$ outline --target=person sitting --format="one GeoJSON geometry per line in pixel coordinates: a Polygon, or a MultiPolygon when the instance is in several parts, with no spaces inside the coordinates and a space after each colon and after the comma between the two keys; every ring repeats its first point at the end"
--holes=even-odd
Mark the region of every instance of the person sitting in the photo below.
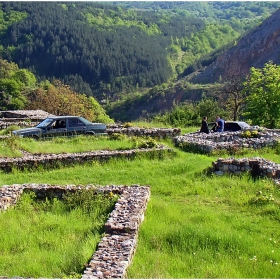
{"type": "Polygon", "coordinates": [[[65,128],[66,127],[66,123],[63,119],[60,123],[60,128],[65,128]]]}
{"type": "Polygon", "coordinates": [[[224,120],[219,117],[221,116],[217,116],[216,118],[217,126],[217,130],[215,131],[219,132],[223,132],[224,130],[224,120]]]}
{"type": "Polygon", "coordinates": [[[54,126],[54,129],[65,128],[66,126],[66,124],[64,120],[57,120],[54,126]]]}
{"type": "Polygon", "coordinates": [[[207,121],[207,117],[205,116],[204,116],[201,123],[201,127],[200,132],[207,133],[208,135],[210,131],[208,125],[207,121]]]}

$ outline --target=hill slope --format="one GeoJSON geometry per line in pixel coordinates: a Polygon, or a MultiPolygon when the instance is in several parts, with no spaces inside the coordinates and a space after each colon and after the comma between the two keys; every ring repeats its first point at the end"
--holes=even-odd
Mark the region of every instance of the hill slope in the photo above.
{"type": "Polygon", "coordinates": [[[233,47],[226,51],[217,58],[217,60],[208,67],[201,73],[194,77],[191,81],[197,83],[213,83],[219,81],[220,77],[224,78],[228,77],[232,67],[235,70],[237,75],[245,77],[248,74],[251,67],[262,68],[266,62],[272,61],[276,64],[280,64],[280,9],[275,12],[259,26],[240,39],[238,43],[233,47]]]}
{"type": "MultiPolygon", "coordinates": [[[[92,96],[104,104],[116,120],[131,120],[169,110],[174,104],[187,100],[196,100],[200,98],[202,91],[207,91],[207,87],[200,89],[196,86],[189,86],[190,77],[199,70],[208,66],[217,59],[218,55],[228,48],[243,34],[261,22],[280,6],[280,2],[164,2],[154,2],[30,2],[0,2],[0,57],[16,63],[22,68],[26,68],[35,74],[39,80],[47,80],[59,79],[77,92],[92,96]]],[[[201,75],[196,76],[198,82],[208,81],[214,69],[205,71],[205,78],[201,75]]],[[[217,77],[225,74],[220,74],[224,66],[215,73],[217,77]]],[[[246,52],[246,41],[242,53],[246,52]]],[[[249,66],[240,64],[240,68],[249,66]]]]}
{"type": "Polygon", "coordinates": [[[261,24],[239,40],[236,45],[220,55],[215,62],[195,76],[193,74],[182,79],[174,83],[170,83],[166,86],[151,90],[141,97],[126,100],[117,104],[107,112],[114,118],[119,119],[124,121],[137,119],[141,117],[148,118],[171,109],[176,104],[187,101],[196,101],[200,99],[203,92],[206,94],[215,87],[215,82],[220,82],[221,78],[226,78],[235,71],[235,75],[245,78],[249,72],[251,67],[262,68],[266,62],[272,61],[276,64],[280,64],[280,8],[261,24]],[[203,83],[207,84],[204,87],[203,83]]]}

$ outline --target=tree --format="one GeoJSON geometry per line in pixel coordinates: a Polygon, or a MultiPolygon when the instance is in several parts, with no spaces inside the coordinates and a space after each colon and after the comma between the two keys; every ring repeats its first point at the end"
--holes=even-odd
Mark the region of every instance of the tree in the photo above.
{"type": "Polygon", "coordinates": [[[42,109],[52,114],[57,115],[73,115],[82,116],[86,118],[91,121],[98,122],[103,122],[108,123],[113,122],[105,113],[105,112],[93,97],[88,98],[83,94],[79,94],[71,90],[69,86],[63,84],[58,80],[56,80],[51,84],[44,83],[41,87],[29,92],[28,97],[29,103],[26,109],[31,109],[33,110],[42,109]]]}
{"type": "Polygon", "coordinates": [[[11,76],[14,78],[14,79],[22,83],[24,86],[29,87],[35,86],[36,82],[36,78],[34,74],[29,71],[25,69],[21,69],[17,71],[11,76]]]}
{"type": "Polygon", "coordinates": [[[275,128],[280,125],[280,66],[275,65],[271,62],[266,63],[262,69],[251,67],[249,75],[244,83],[244,88],[243,93],[249,95],[246,99],[247,102],[244,115],[246,118],[251,119],[254,124],[264,126],[270,128],[275,128]]]}
{"type": "Polygon", "coordinates": [[[26,100],[23,94],[21,94],[22,84],[17,81],[13,79],[5,78],[4,79],[0,79],[0,110],[12,110],[23,109],[26,103],[26,100]]]}
{"type": "Polygon", "coordinates": [[[36,78],[34,74],[29,71],[25,69],[19,69],[15,63],[9,63],[8,61],[0,59],[0,110],[10,110],[23,109],[25,106],[27,101],[24,92],[29,88],[35,86],[36,82],[36,78]]]}
{"type": "Polygon", "coordinates": [[[226,118],[227,116],[225,111],[219,107],[219,103],[215,100],[211,98],[207,98],[206,96],[203,96],[201,100],[197,103],[195,107],[201,118],[204,116],[207,116],[209,122],[213,121],[213,123],[216,119],[217,114],[218,115],[224,117],[222,118],[226,118]]]}
{"type": "Polygon", "coordinates": [[[227,76],[224,80],[222,85],[215,93],[216,97],[225,110],[229,112],[230,118],[235,121],[240,118],[242,109],[245,103],[246,97],[243,91],[243,78],[240,74],[240,67],[236,64],[229,65],[230,69],[227,76]]]}

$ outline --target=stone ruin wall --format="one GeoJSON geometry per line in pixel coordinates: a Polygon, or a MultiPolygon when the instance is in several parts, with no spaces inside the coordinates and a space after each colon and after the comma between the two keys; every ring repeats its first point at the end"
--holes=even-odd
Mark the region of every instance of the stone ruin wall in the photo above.
{"type": "MultiPolygon", "coordinates": [[[[177,128],[151,128],[129,127],[125,127],[122,125],[112,124],[108,124],[106,131],[109,136],[116,133],[125,135],[130,136],[138,136],[158,138],[162,139],[168,138],[172,138],[181,134],[181,129],[177,128]]],[[[19,126],[23,128],[33,127],[37,125],[41,121],[45,118],[39,120],[40,121],[29,118],[0,118],[0,130],[5,129],[13,125],[19,126]]],[[[10,136],[5,136],[8,137],[10,136]]],[[[3,138],[5,137],[0,137],[3,138]]]]}
{"type": "MultiPolygon", "coordinates": [[[[124,278],[126,272],[136,248],[139,225],[143,219],[144,214],[150,195],[149,187],[131,186],[111,186],[102,188],[102,191],[110,191],[120,194],[119,200],[105,225],[105,235],[99,244],[97,249],[86,268],[82,277],[84,279],[94,278],[98,279],[111,278],[124,278]]],[[[214,150],[221,149],[228,149],[234,147],[238,147],[258,149],[269,146],[274,146],[279,135],[280,131],[276,130],[266,130],[263,132],[259,132],[258,138],[241,138],[241,132],[233,132],[206,134],[202,133],[192,133],[180,136],[180,129],[150,129],[115,127],[108,128],[108,134],[119,133],[131,136],[147,136],[163,138],[169,137],[172,138],[176,146],[186,143],[197,146],[203,152],[208,153],[214,150]]],[[[60,162],[65,164],[97,160],[105,160],[117,157],[124,157],[131,158],[140,152],[148,152],[166,150],[172,151],[173,150],[162,146],[156,149],[141,149],[122,151],[99,151],[86,153],[37,155],[26,154],[21,158],[0,158],[0,168],[5,171],[11,171],[13,167],[23,169],[27,167],[32,169],[40,164],[54,164],[60,162]]],[[[280,166],[272,162],[257,158],[249,159],[246,158],[242,159],[219,159],[212,164],[213,172],[219,176],[227,172],[237,174],[248,171],[260,176],[266,176],[274,179],[279,185],[280,177],[280,166]]],[[[45,195],[49,191],[53,193],[61,194],[61,190],[70,190],[77,187],[73,186],[66,186],[66,187],[30,184],[24,185],[3,186],[0,190],[0,208],[5,209],[9,206],[14,204],[24,189],[32,188],[39,195],[45,195]]]]}
{"type": "Polygon", "coordinates": [[[97,187],[93,185],[81,186],[70,185],[66,186],[56,186],[45,184],[16,184],[12,185],[5,185],[0,188],[0,210],[5,210],[9,207],[14,206],[24,191],[34,191],[38,198],[42,198],[48,196],[61,198],[64,193],[68,191],[74,192],[80,189],[84,188],[90,191],[91,190],[98,192],[107,193],[111,192],[120,196],[115,205],[114,209],[110,214],[108,219],[104,227],[105,234],[101,240],[96,251],[92,256],[83,273],[82,279],[92,279],[125,278],[126,272],[136,249],[137,243],[137,239],[139,227],[144,218],[144,216],[150,196],[150,187],[137,185],[127,186],[117,186],[113,185],[101,187],[97,187]]]}
{"type": "Polygon", "coordinates": [[[258,136],[255,138],[246,138],[242,137],[242,133],[247,130],[234,132],[212,133],[208,134],[204,133],[191,133],[180,136],[173,137],[173,141],[175,146],[186,145],[192,146],[196,148],[203,153],[210,153],[216,150],[230,150],[234,149],[243,148],[260,149],[266,147],[273,147],[277,142],[276,138],[279,138],[280,132],[279,130],[265,130],[261,132],[258,132],[258,136]]]}
{"type": "Polygon", "coordinates": [[[24,152],[23,156],[18,158],[0,157],[0,169],[6,172],[11,172],[15,168],[22,170],[27,169],[33,169],[41,165],[48,167],[53,167],[61,164],[65,166],[79,163],[83,163],[91,161],[106,161],[115,158],[122,158],[133,159],[139,154],[143,153],[147,154],[160,153],[165,151],[172,152],[172,149],[165,146],[160,145],[156,148],[148,148],[125,150],[117,150],[113,151],[103,150],[88,152],[74,153],[52,154],[32,154],[24,152]]]}
{"type": "Polygon", "coordinates": [[[238,174],[246,172],[250,172],[252,176],[268,177],[274,180],[278,186],[280,183],[280,164],[277,164],[271,161],[267,160],[263,158],[255,157],[257,158],[246,158],[236,159],[232,158],[224,159],[220,158],[216,161],[212,163],[213,171],[216,175],[222,175],[226,173],[231,174],[238,174]]]}
{"type": "Polygon", "coordinates": [[[123,134],[129,136],[140,136],[156,138],[162,139],[169,138],[173,138],[180,135],[181,133],[181,129],[177,128],[150,128],[130,127],[126,128],[121,126],[109,125],[108,124],[106,131],[109,135],[111,135],[115,133],[123,134]]]}

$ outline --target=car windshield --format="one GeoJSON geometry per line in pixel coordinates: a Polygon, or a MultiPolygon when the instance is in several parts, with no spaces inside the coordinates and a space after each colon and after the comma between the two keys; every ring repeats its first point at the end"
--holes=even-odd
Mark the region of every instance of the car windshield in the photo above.
{"type": "Polygon", "coordinates": [[[79,118],[80,120],[81,121],[86,125],[88,125],[93,124],[91,122],[86,119],[82,117],[79,118]]]}
{"type": "Polygon", "coordinates": [[[46,119],[40,123],[35,127],[39,128],[44,128],[51,124],[53,121],[53,119],[52,118],[48,118],[46,119]]]}
{"type": "Polygon", "coordinates": [[[239,125],[245,127],[250,127],[250,125],[245,122],[238,122],[239,125]]]}

